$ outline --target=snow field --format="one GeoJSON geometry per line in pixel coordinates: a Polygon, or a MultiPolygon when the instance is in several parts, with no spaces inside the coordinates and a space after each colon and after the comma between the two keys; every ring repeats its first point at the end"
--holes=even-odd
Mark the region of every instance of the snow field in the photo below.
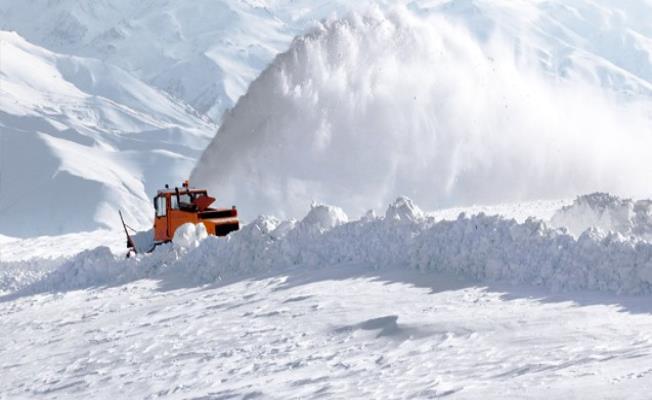
{"type": "MultiPolygon", "coordinates": [[[[652,381],[652,322],[649,298],[652,244],[591,228],[577,238],[534,218],[514,220],[501,215],[487,215],[491,207],[475,207],[453,219],[441,219],[452,211],[424,213],[408,198],[398,198],[380,217],[371,212],[353,221],[338,207],[315,204],[303,219],[285,221],[262,216],[226,238],[206,237],[203,226],[185,225],[170,244],[160,246],[152,253],[124,260],[123,241],[107,232],[62,237],[25,240],[2,238],[3,251],[13,259],[0,264],[0,399],[30,398],[103,399],[127,397],[149,399],[419,398],[484,399],[612,398],[647,399],[652,381]],[[38,250],[59,255],[48,260],[27,258],[26,243],[38,250]],[[111,245],[71,254],[104,239],[111,245]]],[[[569,216],[578,204],[611,212],[627,201],[598,194],[582,197],[557,212],[569,216]]],[[[521,214],[526,205],[503,205],[493,210],[521,214]]],[[[530,214],[550,215],[550,206],[536,203],[530,214]]]]}
{"type": "Polygon", "coordinates": [[[416,271],[372,271],[368,268],[349,265],[318,270],[296,270],[222,282],[207,287],[166,289],[149,280],[114,287],[41,295],[0,302],[0,350],[0,398],[26,398],[107,399],[111,398],[174,399],[285,399],[418,398],[487,399],[610,398],[647,399],[651,379],[652,345],[649,299],[583,295],[552,297],[548,293],[493,286],[485,289],[444,274],[424,275],[416,271]],[[642,314],[624,312],[638,309],[642,314]]]}

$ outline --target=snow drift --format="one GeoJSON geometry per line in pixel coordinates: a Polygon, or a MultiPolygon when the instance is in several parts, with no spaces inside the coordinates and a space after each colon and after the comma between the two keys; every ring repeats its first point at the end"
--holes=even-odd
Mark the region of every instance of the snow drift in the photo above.
{"type": "Polygon", "coordinates": [[[408,198],[399,198],[387,208],[384,216],[367,215],[351,223],[341,209],[324,205],[314,205],[301,221],[283,221],[270,217],[261,217],[226,238],[206,237],[205,231],[189,224],[176,236],[173,243],[158,247],[153,253],[129,259],[117,259],[106,246],[83,252],[49,273],[32,274],[24,277],[0,280],[2,292],[15,290],[15,295],[67,290],[118,284],[145,278],[159,279],[170,286],[191,284],[200,285],[234,277],[255,276],[272,271],[286,271],[290,268],[327,268],[335,265],[355,264],[377,269],[404,268],[453,273],[480,281],[499,281],[540,286],[557,290],[588,289],[631,294],[652,293],[652,244],[627,240],[620,234],[603,234],[591,228],[577,238],[535,219],[529,219],[522,223],[496,216],[462,214],[454,221],[439,221],[427,216],[408,198]]]}
{"type": "Polygon", "coordinates": [[[348,214],[360,215],[369,205],[377,209],[398,195],[406,194],[430,209],[440,206],[517,201],[525,199],[568,197],[598,190],[631,195],[647,187],[652,175],[646,150],[652,142],[649,132],[648,104],[617,105],[600,90],[586,84],[563,82],[544,76],[527,53],[518,56],[497,38],[483,42],[439,17],[419,17],[401,8],[392,13],[371,12],[325,23],[314,31],[298,39],[266,69],[224,119],[223,125],[191,175],[195,184],[208,187],[229,203],[238,204],[246,218],[263,213],[296,217],[314,200],[341,205],[348,214]]]}

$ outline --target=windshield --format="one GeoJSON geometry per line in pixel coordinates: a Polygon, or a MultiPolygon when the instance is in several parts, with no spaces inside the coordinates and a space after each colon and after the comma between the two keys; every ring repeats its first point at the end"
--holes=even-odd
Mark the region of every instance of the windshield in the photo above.
{"type": "Polygon", "coordinates": [[[176,210],[191,210],[195,208],[194,201],[199,198],[208,196],[206,191],[194,191],[190,192],[186,191],[187,192],[180,192],[176,195],[171,196],[170,201],[170,208],[176,210]]]}
{"type": "Polygon", "coordinates": [[[189,205],[191,204],[193,200],[191,195],[187,193],[180,193],[179,196],[179,201],[181,205],[189,205]]]}

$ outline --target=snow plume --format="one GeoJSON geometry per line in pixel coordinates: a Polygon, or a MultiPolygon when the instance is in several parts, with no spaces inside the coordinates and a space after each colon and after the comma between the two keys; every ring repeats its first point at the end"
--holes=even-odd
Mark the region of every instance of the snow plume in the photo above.
{"type": "Polygon", "coordinates": [[[327,22],[305,36],[297,38],[286,53],[279,55],[252,85],[233,110],[226,114],[221,128],[195,168],[192,178],[195,184],[209,187],[222,198],[237,205],[248,219],[262,213],[295,217],[315,200],[340,205],[348,214],[361,215],[364,206],[381,207],[397,196],[407,195],[428,209],[445,206],[517,201],[526,199],[570,197],[582,192],[603,191],[634,196],[648,189],[652,173],[647,152],[652,144],[645,104],[618,105],[601,90],[590,85],[556,80],[540,71],[524,45],[516,51],[495,38],[482,43],[442,17],[422,17],[402,8],[387,14],[375,11],[327,22]]]}

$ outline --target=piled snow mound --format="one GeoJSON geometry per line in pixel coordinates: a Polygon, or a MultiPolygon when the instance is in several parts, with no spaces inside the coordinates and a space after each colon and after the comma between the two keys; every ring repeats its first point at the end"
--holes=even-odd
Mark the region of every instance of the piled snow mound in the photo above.
{"type": "Polygon", "coordinates": [[[630,199],[624,199],[605,193],[596,193],[588,195],[580,196],[570,205],[562,208],[553,215],[550,222],[553,227],[564,227],[572,234],[577,237],[590,228],[594,228],[604,232],[613,232],[639,240],[652,241],[652,200],[646,200],[634,201],[630,199]]]}
{"type": "Polygon", "coordinates": [[[529,219],[522,223],[500,217],[481,214],[468,217],[462,213],[455,221],[437,221],[430,217],[413,218],[416,207],[408,199],[400,198],[389,207],[385,217],[366,216],[360,220],[348,222],[341,211],[334,207],[315,206],[301,222],[281,221],[271,217],[261,217],[226,238],[206,237],[205,232],[193,225],[184,226],[172,245],[159,246],[153,253],[129,259],[116,259],[105,247],[80,254],[37,283],[23,289],[20,293],[65,290],[116,284],[142,278],[154,278],[170,284],[186,283],[203,284],[230,277],[263,273],[295,266],[301,268],[325,268],[333,265],[354,263],[375,268],[412,268],[428,271],[450,272],[482,281],[503,281],[543,286],[557,290],[590,289],[632,294],[652,293],[652,244],[628,241],[618,234],[600,235],[590,229],[577,239],[538,220],[529,219]],[[404,214],[412,218],[396,218],[397,210],[412,211],[404,214]]]}
{"type": "Polygon", "coordinates": [[[650,293],[652,286],[652,246],[647,244],[633,244],[617,234],[604,237],[589,230],[577,239],[548,227],[543,222],[531,219],[521,224],[498,217],[478,216],[456,220],[438,223],[420,235],[411,246],[411,264],[424,270],[448,271],[481,280],[521,283],[547,287],[556,290],[568,290],[587,289],[633,294],[650,293]]]}
{"type": "Polygon", "coordinates": [[[348,222],[348,217],[341,208],[319,204],[313,204],[309,213],[304,218],[299,225],[298,228],[310,232],[322,233],[348,222]]]}
{"type": "Polygon", "coordinates": [[[204,224],[185,223],[176,229],[172,242],[180,248],[186,249],[190,249],[198,247],[199,243],[203,240],[208,237],[208,233],[204,224]]]}
{"type": "Polygon", "coordinates": [[[385,218],[389,220],[398,220],[414,222],[419,220],[424,217],[424,213],[420,209],[420,208],[413,203],[412,200],[406,197],[399,197],[394,203],[390,205],[385,214],[385,218]]]}
{"type": "Polygon", "coordinates": [[[644,107],[626,101],[618,102],[582,80],[572,83],[552,79],[524,54],[520,60],[512,47],[497,38],[479,40],[468,32],[435,15],[426,18],[401,8],[388,14],[376,11],[324,23],[312,32],[295,40],[287,52],[278,56],[225,117],[222,126],[196,166],[191,179],[200,186],[207,186],[228,201],[240,206],[246,219],[265,214],[297,218],[314,199],[341,206],[350,215],[361,215],[369,206],[378,209],[402,193],[431,209],[443,206],[520,201],[524,199],[563,198],[602,189],[631,195],[649,186],[651,178],[648,150],[652,144],[649,114],[644,107]]]}
{"type": "Polygon", "coordinates": [[[79,287],[90,287],[95,285],[100,282],[110,282],[118,276],[123,273],[122,268],[115,263],[115,258],[108,247],[99,247],[93,250],[84,251],[47,276],[47,279],[42,280],[34,284],[34,288],[40,291],[47,290],[52,290],[56,291],[60,288],[79,287]]]}
{"type": "Polygon", "coordinates": [[[54,258],[52,259],[36,259],[16,261],[0,261],[0,296],[14,292],[20,289],[33,284],[42,280],[67,261],[63,258],[54,258]]]}

